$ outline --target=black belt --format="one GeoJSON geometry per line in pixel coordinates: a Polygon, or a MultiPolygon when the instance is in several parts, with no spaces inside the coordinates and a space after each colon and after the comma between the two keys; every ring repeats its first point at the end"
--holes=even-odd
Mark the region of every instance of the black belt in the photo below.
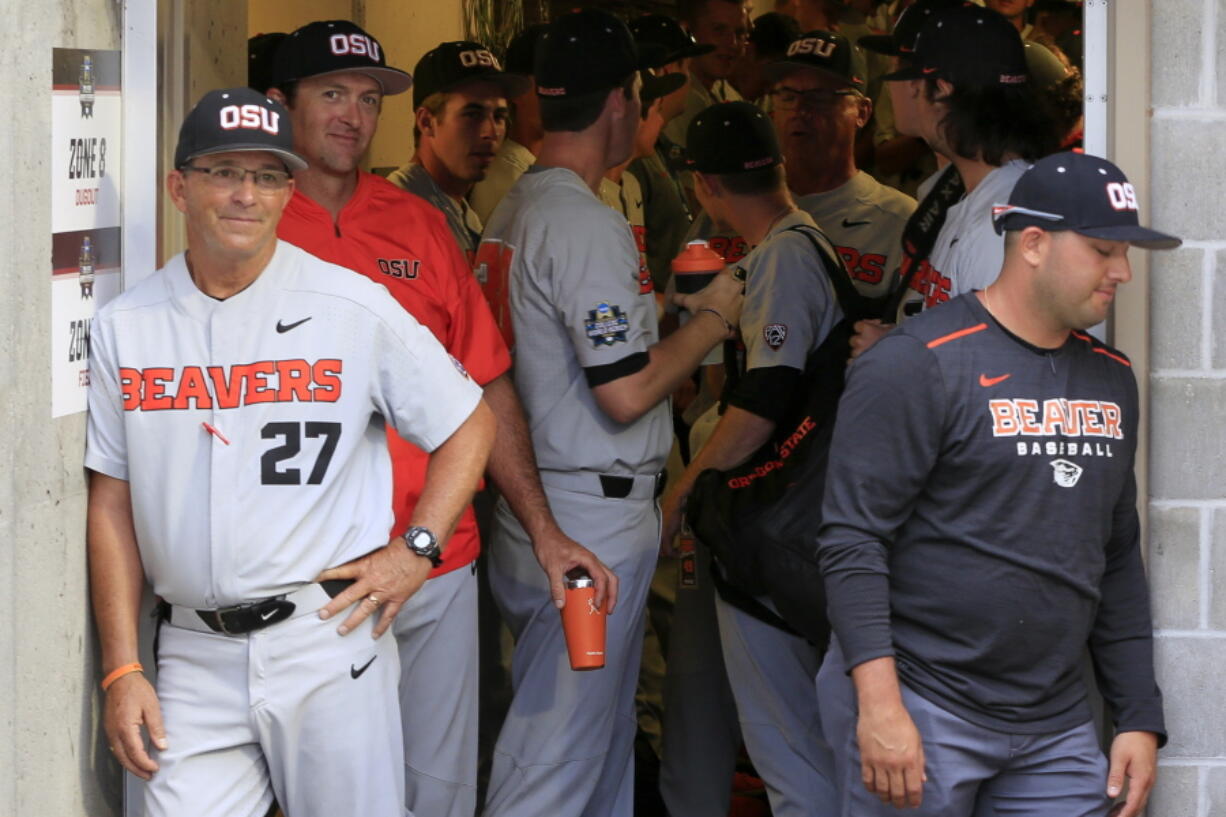
{"type": "Polygon", "coordinates": [[[209,631],[230,635],[240,635],[264,629],[292,617],[300,604],[312,602],[309,611],[322,601],[319,589],[329,598],[334,598],[354,581],[351,580],[334,580],[315,584],[309,584],[292,593],[244,603],[224,608],[201,610],[182,607],[163,601],[159,603],[158,616],[173,625],[201,631],[209,631]]]}
{"type": "Polygon", "coordinates": [[[650,500],[657,499],[662,495],[665,485],[665,471],[652,475],[633,476],[604,474],[592,471],[561,471],[542,469],[539,474],[542,484],[554,488],[608,498],[650,500]]]}
{"type": "MultiPolygon", "coordinates": [[[[615,475],[599,474],[599,481],[604,497],[622,499],[630,496],[635,484],[635,478],[615,475]]],[[[663,494],[666,482],[666,473],[662,471],[655,476],[655,485],[653,491],[653,498],[657,499],[663,494]]]]}

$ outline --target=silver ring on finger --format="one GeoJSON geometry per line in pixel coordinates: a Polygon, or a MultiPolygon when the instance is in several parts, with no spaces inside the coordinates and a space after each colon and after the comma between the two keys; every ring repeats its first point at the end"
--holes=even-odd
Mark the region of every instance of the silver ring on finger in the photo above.
{"type": "Polygon", "coordinates": [[[370,602],[374,606],[378,606],[382,603],[375,595],[371,594],[372,595],[368,595],[366,600],[370,602]]]}

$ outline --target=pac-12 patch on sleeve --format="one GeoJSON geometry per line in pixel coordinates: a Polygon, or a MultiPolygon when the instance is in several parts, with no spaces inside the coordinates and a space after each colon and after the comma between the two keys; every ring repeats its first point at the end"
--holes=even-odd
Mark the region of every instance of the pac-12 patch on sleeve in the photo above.
{"type": "Polygon", "coordinates": [[[763,337],[769,348],[773,350],[777,350],[783,345],[786,340],[788,332],[787,325],[780,323],[772,323],[763,327],[763,337]]]}
{"type": "Polygon", "coordinates": [[[456,369],[465,379],[472,379],[463,365],[455,356],[448,354],[448,356],[456,369]]]}
{"type": "Polygon", "coordinates": [[[593,341],[594,347],[610,346],[617,342],[626,342],[629,328],[629,321],[619,306],[606,303],[600,303],[593,309],[588,311],[588,317],[584,324],[586,336],[593,341]]]}

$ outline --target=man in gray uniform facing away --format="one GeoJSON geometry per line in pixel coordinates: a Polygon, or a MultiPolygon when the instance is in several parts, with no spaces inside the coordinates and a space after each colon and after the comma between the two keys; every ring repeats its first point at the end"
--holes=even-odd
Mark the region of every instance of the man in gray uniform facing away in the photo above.
{"type": "Polygon", "coordinates": [[[1179,240],[1138,226],[1136,193],[1116,166],[1096,157],[1062,152],[1039,161],[1018,180],[1007,203],[994,206],[996,229],[1006,231],[1004,266],[993,283],[907,321],[852,364],[834,432],[818,548],[836,637],[817,680],[824,725],[837,754],[843,817],[884,815],[909,805],[920,815],[951,817],[1006,813],[1020,817],[1103,817],[1128,778],[1130,792],[1117,817],[1132,817],[1142,810],[1154,779],[1157,749],[1165,739],[1161,697],[1154,678],[1149,597],[1141,556],[1134,463],[1139,413],[1136,382],[1128,358],[1083,331],[1106,319],[1116,288],[1131,279],[1127,247],[1173,248],[1179,240]],[[1109,763],[1100,750],[1081,668],[1088,647],[1115,732],[1109,763]]]}
{"type": "MultiPolygon", "coordinates": [[[[754,106],[744,101],[713,105],[693,120],[687,138],[686,161],[695,174],[695,189],[703,208],[718,222],[727,223],[755,247],[737,266],[746,272],[746,295],[740,330],[745,357],[723,395],[727,405],[714,430],[663,502],[663,543],[669,543],[680,524],[681,509],[698,475],[708,468],[729,469],[749,459],[791,419],[807,395],[804,373],[807,357],[820,346],[842,315],[815,241],[824,244],[831,260],[836,251],[806,213],[797,209],[785,184],[782,153],[768,117],[754,106]]],[[[834,800],[833,759],[822,732],[813,681],[822,657],[812,643],[757,619],[718,596],[715,600],[721,646],[746,748],[766,787],[774,817],[825,817],[834,800]]]]}
{"type": "Polygon", "coordinates": [[[523,175],[493,213],[482,243],[495,242],[509,272],[511,313],[515,337],[515,379],[525,407],[548,501],[564,530],[588,543],[620,580],[618,612],[609,618],[605,668],[580,674],[569,669],[560,618],[519,524],[501,501],[496,511],[490,553],[492,590],[516,639],[513,663],[514,697],[496,747],[485,814],[490,817],[631,815],[633,804],[634,696],[644,627],[644,601],[658,555],[660,474],[670,447],[672,427],[667,398],[713,346],[730,336],[741,309],[741,284],[728,273],[684,301],[695,319],[663,341],[658,341],[653,287],[640,281],[638,252],[627,222],[594,196],[605,171],[628,159],[639,122],[639,69],[651,59],[640,55],[626,26],[607,13],[589,10],[558,17],[540,40],[535,74],[545,135],[536,165],[523,175]]]}

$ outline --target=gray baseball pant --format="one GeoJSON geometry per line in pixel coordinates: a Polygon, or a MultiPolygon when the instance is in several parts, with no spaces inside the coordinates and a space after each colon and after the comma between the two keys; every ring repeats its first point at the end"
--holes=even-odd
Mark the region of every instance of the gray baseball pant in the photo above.
{"type": "Polygon", "coordinates": [[[577,673],[569,666],[559,611],[554,606],[546,577],[535,558],[529,539],[503,500],[497,505],[489,560],[492,592],[516,641],[512,661],[514,697],[496,744],[485,812],[486,817],[630,817],[633,810],[633,746],[636,730],[634,697],[642,648],[646,597],[657,559],[660,522],[656,501],[649,497],[614,499],[553,487],[546,482],[545,492],[562,531],[594,551],[619,578],[619,596],[616,610],[607,620],[606,667],[577,673]]]}
{"type": "Polygon", "coordinates": [[[477,579],[470,565],[427,580],[400,610],[393,625],[401,666],[399,686],[400,712],[403,738],[406,802],[410,811],[423,817],[472,817],[476,808],[478,713],[477,579]]]}

